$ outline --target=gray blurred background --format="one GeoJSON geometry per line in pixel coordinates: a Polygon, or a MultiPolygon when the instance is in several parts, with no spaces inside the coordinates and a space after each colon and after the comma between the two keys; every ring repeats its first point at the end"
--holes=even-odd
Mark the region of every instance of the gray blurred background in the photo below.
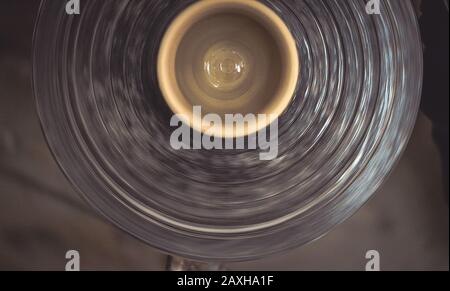
{"type": "MultiPolygon", "coordinates": [[[[137,240],[116,228],[93,212],[72,189],[52,158],[42,134],[35,110],[31,87],[31,43],[34,20],[39,0],[0,0],[0,270],[65,270],[65,253],[72,249],[79,250],[81,257],[81,269],[86,270],[162,270],[166,268],[167,256],[137,240]]],[[[403,157],[384,186],[380,189],[371,201],[350,219],[319,240],[291,252],[257,261],[226,265],[228,270],[364,270],[366,262],[365,255],[368,250],[377,249],[381,255],[381,269],[386,270],[449,270],[449,213],[446,195],[443,190],[440,155],[432,139],[432,124],[424,114],[420,114],[413,136],[403,157]]]]}

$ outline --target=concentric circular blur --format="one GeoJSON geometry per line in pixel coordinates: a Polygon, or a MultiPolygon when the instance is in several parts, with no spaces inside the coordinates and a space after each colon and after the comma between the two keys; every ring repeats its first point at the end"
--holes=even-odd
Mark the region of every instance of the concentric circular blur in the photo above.
{"type": "MultiPolygon", "coordinates": [[[[157,62],[161,39],[173,19],[194,1],[135,0],[85,1],[80,16],[65,15],[65,1],[43,0],[34,38],[34,88],[39,116],[51,150],[67,177],[91,204],[119,227],[159,249],[188,258],[203,260],[227,261],[250,260],[294,248],[318,238],[351,215],[366,202],[384,180],[400,156],[412,131],[419,105],[422,75],[422,49],[415,14],[409,1],[381,1],[381,15],[367,15],[364,0],[329,1],[305,0],[260,1],[284,20],[296,42],[300,63],[300,71],[294,96],[279,121],[279,153],[276,159],[264,162],[259,159],[260,150],[174,150],[170,145],[172,111],[167,105],[159,87],[157,75],[157,62]]],[[[224,71],[233,71],[232,65],[224,71]]]]}

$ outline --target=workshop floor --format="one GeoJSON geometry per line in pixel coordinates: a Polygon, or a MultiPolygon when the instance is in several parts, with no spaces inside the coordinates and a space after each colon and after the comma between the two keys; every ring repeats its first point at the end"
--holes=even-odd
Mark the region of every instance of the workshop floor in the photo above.
{"type": "MultiPolygon", "coordinates": [[[[35,111],[31,89],[30,59],[32,20],[22,19],[19,27],[14,25],[14,11],[3,9],[0,5],[0,270],[63,270],[66,262],[64,253],[71,249],[79,250],[82,270],[164,270],[167,256],[135,239],[111,225],[92,211],[72,189],[56,165],[43,138],[35,111]],[[14,34],[2,29],[14,27],[14,34]]],[[[231,270],[364,270],[366,251],[374,249],[380,252],[382,270],[449,270],[449,218],[448,205],[442,192],[439,154],[431,139],[431,124],[424,116],[420,115],[412,138],[405,154],[386,183],[369,203],[350,219],[319,240],[289,253],[251,262],[230,264],[225,267],[231,270]]],[[[27,9],[25,15],[33,13],[34,6],[19,6],[19,9],[27,9]]]]}

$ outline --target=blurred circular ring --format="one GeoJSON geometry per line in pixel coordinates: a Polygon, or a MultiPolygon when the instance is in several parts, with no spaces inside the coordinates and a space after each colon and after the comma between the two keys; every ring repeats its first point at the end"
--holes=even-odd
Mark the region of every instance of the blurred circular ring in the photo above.
{"type": "Polygon", "coordinates": [[[271,161],[259,161],[260,150],[209,151],[205,150],[173,150],[169,142],[172,129],[169,123],[172,113],[162,96],[157,77],[157,60],[161,39],[173,19],[195,1],[135,0],[83,0],[80,15],[66,15],[64,0],[42,0],[34,34],[33,83],[39,117],[49,145],[62,170],[87,201],[116,225],[162,251],[197,260],[234,261],[255,259],[294,248],[318,238],[351,215],[365,203],[386,178],[404,150],[414,125],[419,106],[422,80],[422,49],[416,17],[410,1],[381,1],[381,15],[366,14],[366,0],[294,0],[260,1],[282,18],[295,39],[300,61],[300,70],[294,96],[279,121],[279,145],[277,158],[271,161]]]}

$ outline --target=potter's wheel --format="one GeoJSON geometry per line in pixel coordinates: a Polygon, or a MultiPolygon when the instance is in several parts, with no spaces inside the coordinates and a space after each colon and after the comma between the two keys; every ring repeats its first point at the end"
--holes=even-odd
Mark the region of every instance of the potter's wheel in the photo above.
{"type": "Polygon", "coordinates": [[[295,39],[300,59],[300,71],[294,97],[279,120],[279,154],[275,160],[261,161],[257,150],[210,151],[175,151],[169,145],[171,112],[160,91],[156,73],[156,65],[160,41],[171,20],[194,1],[134,0],[94,0],[82,2],[81,14],[69,16],[65,13],[65,1],[43,0],[35,32],[33,78],[38,111],[48,143],[64,173],[89,203],[119,227],[160,250],[193,259],[223,261],[254,259],[294,248],[318,238],[351,215],[365,203],[385,179],[404,149],[413,128],[419,105],[422,74],[422,50],[415,13],[410,1],[381,1],[381,15],[367,15],[364,0],[326,1],[309,0],[261,1],[283,19],[295,39]]]}

